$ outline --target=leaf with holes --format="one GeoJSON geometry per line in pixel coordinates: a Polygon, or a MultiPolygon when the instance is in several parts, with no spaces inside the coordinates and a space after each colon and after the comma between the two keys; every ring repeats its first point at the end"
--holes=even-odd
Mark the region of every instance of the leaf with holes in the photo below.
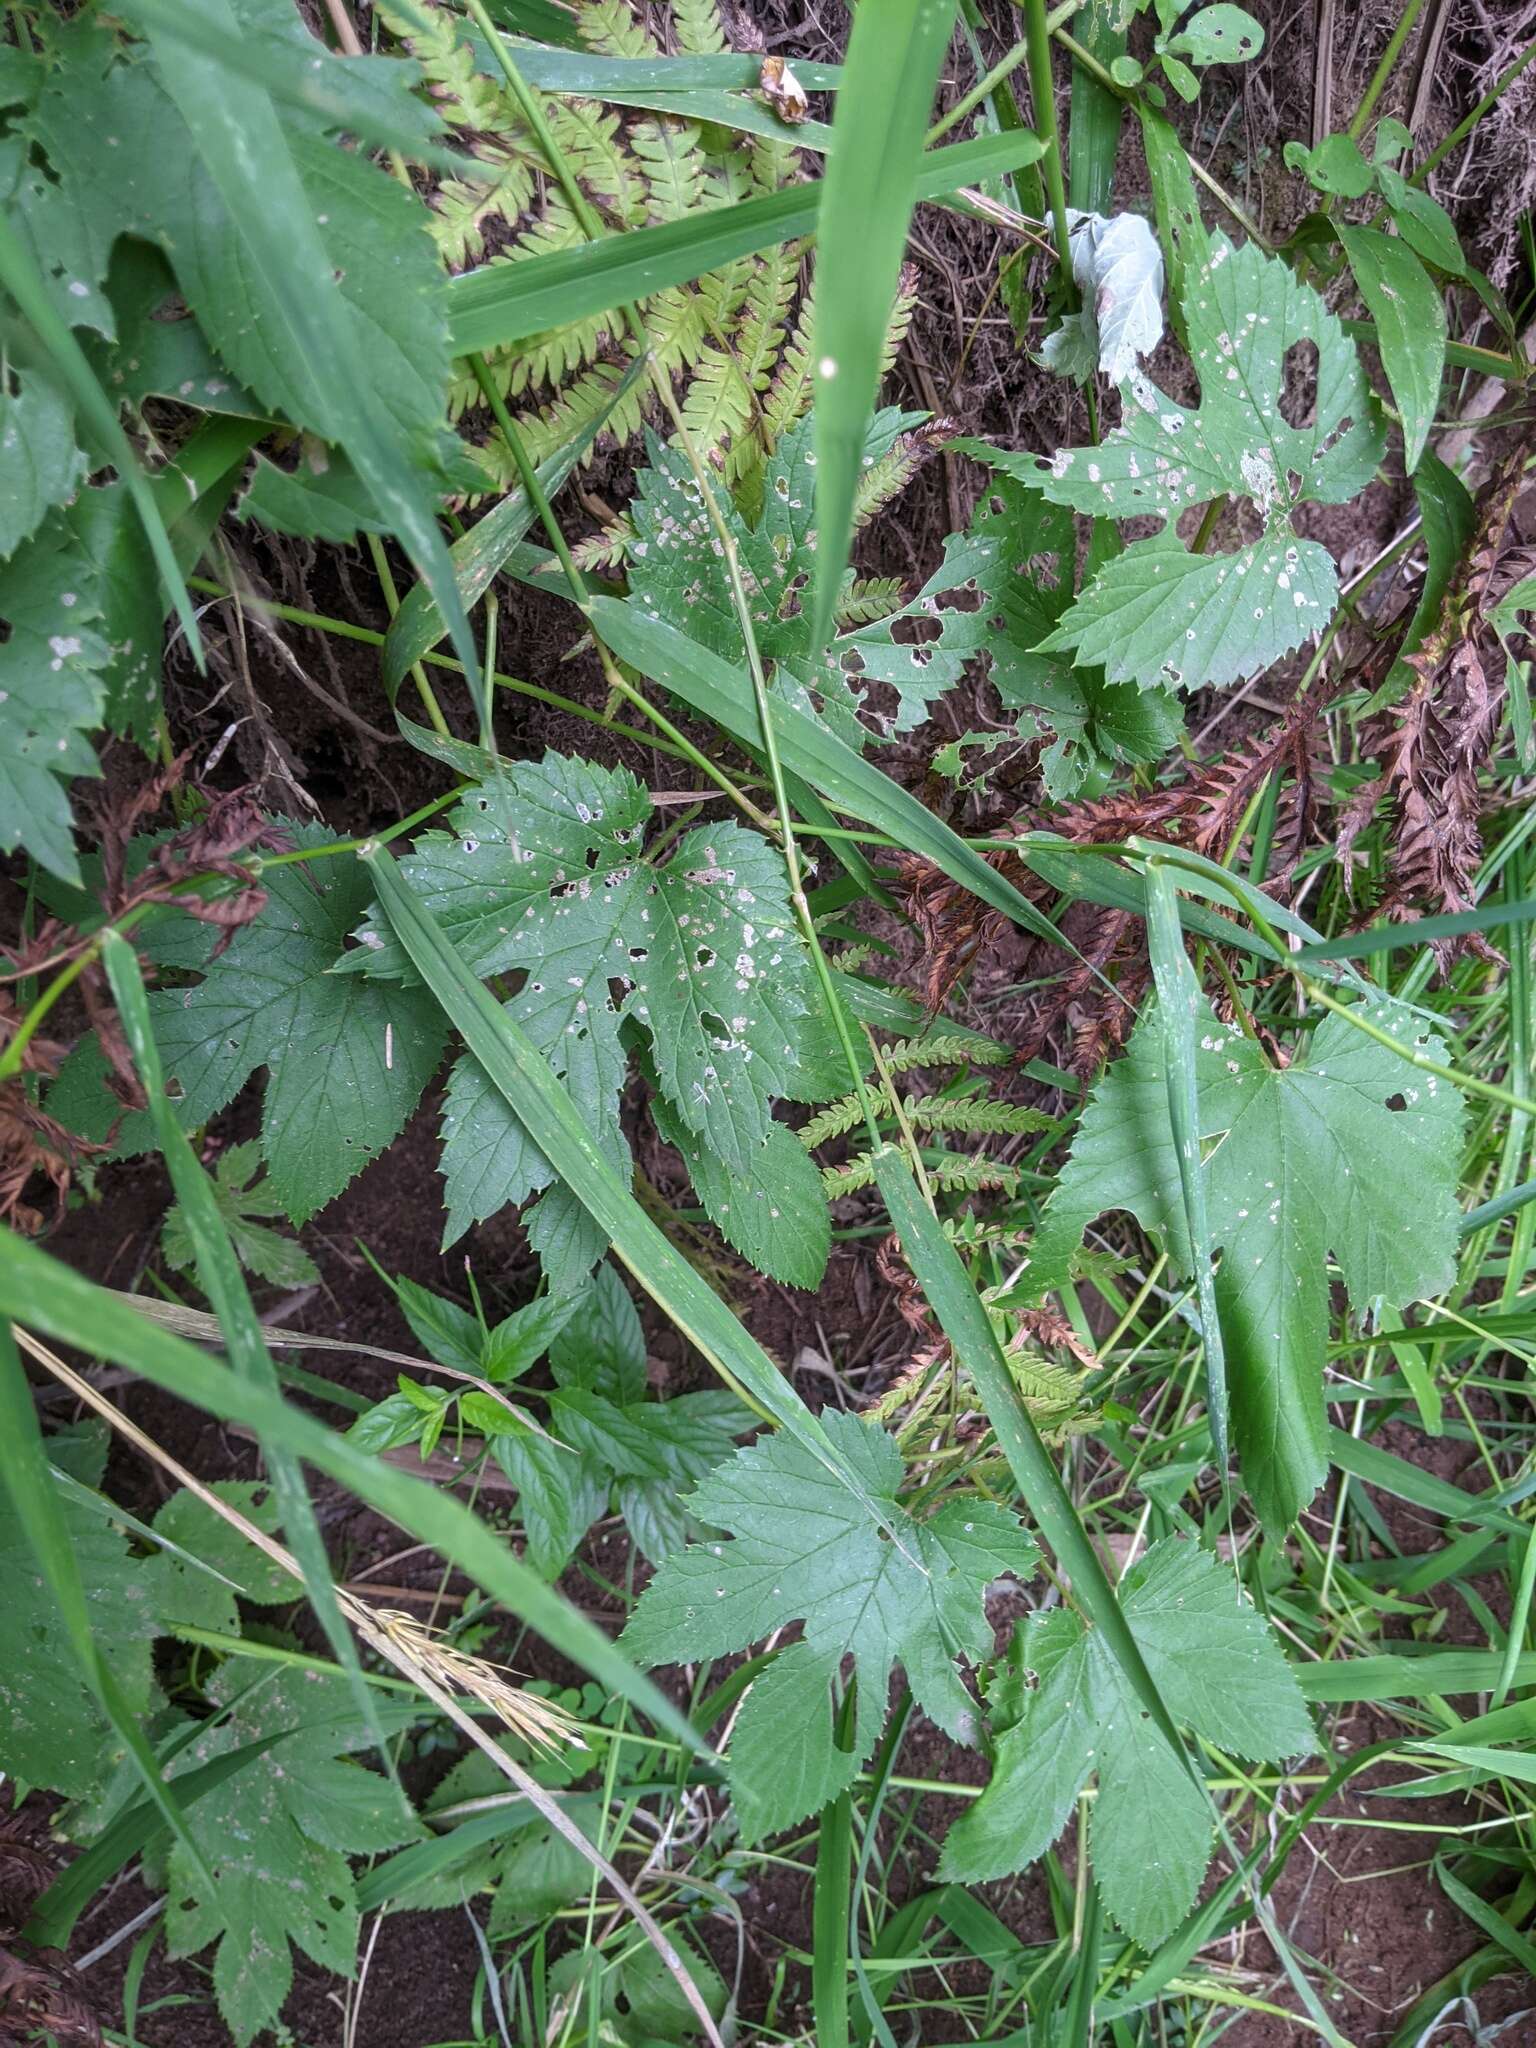
{"type": "MultiPolygon", "coordinates": [[[[793,925],[782,858],[764,839],[733,824],[698,826],[652,861],[641,848],[652,804],[633,774],[550,753],[540,762],[515,763],[468,794],[452,815],[452,831],[422,835],[401,870],[477,974],[521,979],[507,1009],[566,1083],[619,1171],[630,1172],[617,1106],[629,1063],[624,1028],[644,1032],[660,1089],[682,1126],[731,1173],[751,1180],[773,1129],[772,1100],[796,1092],[820,1057],[811,966],[793,925]]],[[[443,1127],[450,1242],[464,1227],[548,1187],[555,1173],[467,1055],[450,1080],[443,1127]]],[[[547,1270],[564,1285],[577,1282],[604,1248],[563,1188],[539,1202],[530,1226],[547,1270]]],[[[398,946],[370,923],[344,967],[375,978],[410,974],[398,946]]]]}
{"type": "Polygon", "coordinates": [[[1383,447],[1377,409],[1353,345],[1319,297],[1283,263],[1250,245],[1238,251],[1217,234],[1187,274],[1182,310],[1202,392],[1198,408],[1174,402],[1134,368],[1120,387],[1123,423],[1098,447],[1062,450],[1053,458],[1013,456],[1008,469],[1054,502],[1100,518],[1161,517],[1165,530],[1105,564],[1039,647],[1042,652],[1070,651],[1079,664],[1102,664],[1109,681],[1197,688],[1250,676],[1324,628],[1339,589],[1333,561],[1321,544],[1294,535],[1290,516],[1302,502],[1342,503],[1366,487],[1383,447]],[[1193,553],[1179,537],[1175,523],[1195,506],[1224,495],[1248,504],[1259,534],[1234,552],[1193,553]],[[1308,341],[1318,349],[1317,392],[1310,425],[1292,426],[1283,410],[1288,351],[1308,341]]]}
{"type": "MultiPolygon", "coordinates": [[[[841,737],[861,747],[871,735],[860,720],[847,657],[857,636],[845,636],[813,662],[806,602],[815,547],[815,456],[813,419],[809,414],[785,433],[763,466],[760,515],[751,522],[735,507],[722,485],[715,485],[716,506],[731,529],[759,653],[775,670],[775,684],[803,708],[816,710],[841,737]]],[[[640,474],[631,514],[636,536],[626,554],[630,584],[643,608],[717,653],[740,662],[746,656],[721,544],[696,480],[681,453],[651,438],[650,467],[640,474]]],[[[863,462],[866,477],[901,450],[925,416],[884,409],[874,414],[866,434],[863,462]]],[[[900,693],[894,728],[902,731],[920,722],[937,690],[912,669],[890,676],[900,693]]]]}
{"type": "MultiPolygon", "coordinates": [[[[1305,1060],[1274,1068],[1254,1041],[1216,1019],[1202,999],[1196,1026],[1200,1137],[1213,1145],[1204,1165],[1211,1241],[1223,1253],[1214,1286],[1226,1357],[1234,1441],[1248,1489],[1267,1527],[1287,1527],[1321,1483],[1327,1468],[1323,1373],[1329,1323],[1329,1253],[1358,1315],[1396,1310],[1451,1283],[1460,1220],[1455,1191],[1464,1115],[1460,1096],[1448,1083],[1417,1071],[1341,1016],[1320,1023],[1305,1060]]],[[[1190,1254],[1169,1113],[1163,1035],[1154,1008],[1144,1013],[1127,1050],[1096,1088],[1032,1248],[1026,1280],[1037,1295],[1061,1286],[1088,1223],[1107,1210],[1127,1210],[1161,1242],[1179,1272],[1190,1273],[1190,1254]]],[[[1368,1020],[1443,1060],[1444,1049],[1413,1016],[1381,1001],[1368,1020]]]]}
{"type": "MultiPolygon", "coordinates": [[[[933,698],[957,683],[968,661],[983,657],[1006,709],[1019,713],[1018,731],[1045,743],[1041,770],[1051,796],[1071,797],[1097,761],[1156,759],[1174,740],[1181,724],[1177,704],[1163,690],[1139,691],[1039,648],[1072,603],[1076,552],[1072,518],[1006,473],[997,473],[969,532],[948,538],[942,563],[914,599],[886,621],[854,631],[840,643],[866,675],[933,698]]],[[[1001,470],[1016,460],[986,444],[961,439],[955,448],[1001,470]]]]}
{"type": "MultiPolygon", "coordinates": [[[[1194,1904],[1209,1861],[1214,1831],[1210,1803],[1146,1712],[1102,1638],[1073,1612],[1060,1609],[1031,1616],[1018,1627],[1002,1686],[994,1692],[994,1719],[1009,1722],[998,1742],[992,1781],[980,1800],[952,1826],[944,1845],[940,1875],[972,1883],[1012,1875],[1042,1855],[1065,1825],[1090,1774],[1099,1780],[1088,1837],[1094,1872],[1106,1909],[1128,1935],[1148,1949],[1165,1939],[1194,1904]]],[[[1230,1755],[1267,1762],[1311,1754],[1317,1746],[1301,1692],[1275,1639],[1227,1568],[1192,1542],[1172,1537],[1157,1544],[1127,1574],[1119,1590],[1126,1619],[1172,1717],[1230,1755]]]]}
{"type": "Polygon", "coordinates": [[[1031,1575],[1037,1558],[1034,1546],[1013,1515],[990,1501],[951,1499],[929,1521],[917,1522],[896,1499],[904,1476],[900,1451],[883,1429],[829,1409],[821,1420],[886,1516],[887,1528],[879,1528],[810,1454],[783,1433],[763,1437],[712,1473],[687,1501],[693,1515],[731,1540],[693,1545],[663,1565],[642,1595],[621,1641],[641,1663],[694,1662],[733,1654],[799,1620],[804,1632],[752,1685],[730,1742],[729,1775],[743,1830],[750,1839],[782,1829],[819,1810],[849,1784],[874,1747],[885,1718],[889,1676],[899,1661],[925,1714],[956,1740],[975,1740],[974,1704],[960,1677],[959,1659],[981,1660],[992,1646],[981,1595],[1001,1574],[1031,1575]],[[843,1659],[853,1656],[858,1688],[856,1739],[846,1751],[834,1741],[834,1693],[843,1659]]]}

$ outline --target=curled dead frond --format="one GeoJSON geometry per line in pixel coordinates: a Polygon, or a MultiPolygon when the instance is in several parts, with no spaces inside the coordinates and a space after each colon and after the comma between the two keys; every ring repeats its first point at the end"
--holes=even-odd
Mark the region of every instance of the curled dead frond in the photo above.
{"type": "Polygon", "coordinates": [[[473,1696],[490,1708],[515,1735],[541,1754],[556,1755],[562,1747],[584,1750],[588,1748],[572,1716],[555,1702],[510,1682],[502,1667],[467,1653],[411,1615],[397,1610],[368,1608],[355,1617],[366,1633],[375,1629],[447,1690],[473,1696]]]}

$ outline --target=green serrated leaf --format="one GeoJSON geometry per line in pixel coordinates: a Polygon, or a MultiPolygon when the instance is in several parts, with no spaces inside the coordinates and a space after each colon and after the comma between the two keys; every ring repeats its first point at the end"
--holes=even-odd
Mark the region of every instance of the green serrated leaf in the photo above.
{"type": "MultiPolygon", "coordinates": [[[[263,879],[269,902],[216,959],[210,926],[166,915],[149,930],[145,950],[163,967],[203,975],[191,986],[157,989],[149,998],[153,1029],[166,1071],[180,1086],[173,1106],[184,1129],[197,1128],[224,1107],[260,1067],[268,1069],[260,1139],[271,1187],[292,1222],[303,1223],[336,1194],[398,1134],[439,1062],[445,1035],[439,1010],[419,989],[382,986],[331,970],[370,899],[367,877],[351,862],[325,861],[270,868],[263,879]]],[[[100,1137],[117,1124],[119,1154],[145,1150],[154,1140],[145,1116],[122,1117],[121,1103],[106,1086],[104,1064],[93,1042],[79,1048],[59,1076],[60,1103],[83,1134],[100,1137]]],[[[333,843],[325,827],[277,821],[297,848],[333,843]]]]}
{"type": "MultiPolygon", "coordinates": [[[[203,1571],[167,1549],[155,1562],[158,1600],[163,1612],[177,1620],[230,1636],[239,1631],[237,1596],[259,1605],[280,1605],[297,1599],[302,1591],[291,1573],[268,1558],[195,1493],[183,1487],[157,1512],[153,1524],[154,1533],[212,1570],[203,1571]]],[[[208,1489],[269,1536],[278,1534],[277,1502],[272,1487],[260,1482],[218,1481],[208,1489]]]]}
{"type": "Polygon", "coordinates": [[[786,1284],[807,1289],[820,1287],[830,1251],[830,1221],[818,1170],[795,1135],[780,1123],[771,1124],[762,1144],[753,1153],[748,1174],[731,1173],[697,1138],[666,1116],[662,1104],[656,1104],[656,1121],[661,1134],[682,1153],[689,1177],[707,1214],[728,1242],[758,1270],[786,1284]]]}
{"type": "MultiPolygon", "coordinates": [[[[1216,1278],[1236,1447],[1245,1482],[1267,1526],[1285,1528],[1321,1483],[1328,1461],[1321,1378],[1328,1328],[1328,1254],[1332,1252],[1357,1313],[1396,1308],[1450,1284],[1460,1216],[1455,1197],[1463,1108],[1454,1088],[1415,1071],[1340,1017],[1324,1019],[1304,1060],[1272,1068],[1254,1041],[1217,1020],[1202,1000],[1195,1025],[1200,1138],[1221,1140],[1204,1164],[1211,1241],[1223,1254],[1216,1278]]],[[[1143,1015],[1128,1049],[1096,1088],[1032,1249],[1028,1280],[1041,1293],[1060,1285],[1086,1224],[1106,1209],[1126,1209],[1162,1240],[1179,1272],[1189,1273],[1191,1261],[1169,1114],[1162,1034],[1155,1007],[1143,1015]]],[[[1370,1014],[1396,1035],[1439,1049],[1416,1019],[1383,1003],[1370,1014]]]]}
{"type": "MultiPolygon", "coordinates": [[[[1040,649],[1072,602],[1076,546],[1071,515],[1044,502],[1005,470],[993,476],[980,513],[968,533],[948,537],[942,563],[911,602],[889,619],[850,634],[838,644],[866,675],[895,685],[919,699],[936,696],[959,681],[967,661],[983,656],[1005,708],[1019,713],[1018,732],[1046,742],[1041,765],[1049,794],[1061,800],[1075,794],[1096,760],[1155,760],[1173,741],[1180,726],[1177,704],[1162,690],[1138,691],[1040,649]],[[904,637],[916,620],[924,622],[927,632],[919,643],[904,637]]],[[[992,465],[1012,467],[1016,459],[983,443],[961,440],[956,448],[992,465]]]]}
{"type": "MultiPolygon", "coordinates": [[[[782,860],[767,842],[731,823],[696,827],[653,866],[640,852],[650,801],[632,774],[549,753],[541,763],[517,763],[470,794],[452,816],[453,833],[427,833],[403,863],[404,875],[479,975],[524,974],[507,1010],[567,1082],[618,1171],[629,1172],[616,1109],[629,1057],[619,1035],[627,1019],[646,1029],[660,1087],[681,1121],[733,1172],[747,1174],[772,1125],[771,1100],[792,1090],[802,1070],[801,1042],[812,1003],[810,968],[790,914],[782,860]]],[[[443,1165],[448,1184],[448,1236],[549,1184],[554,1172],[468,1058],[453,1071],[445,1110],[443,1165]]],[[[372,976],[407,973],[399,949],[369,926],[364,949],[345,964],[372,976]]],[[[578,1280],[603,1249],[599,1237],[582,1227],[583,1258],[569,1262],[566,1277],[578,1280]]],[[[566,1228],[570,1198],[540,1202],[535,1219],[566,1228]]]]}
{"type": "Polygon", "coordinates": [[[17,372],[17,389],[11,394],[0,385],[0,559],[7,558],[35,532],[51,508],[69,500],[86,473],[86,456],[76,445],[73,406],[52,381],[36,372],[17,372]]]}
{"type": "MultiPolygon", "coordinates": [[[[1193,1905],[1214,1843],[1211,1810],[1166,1737],[1152,1724],[1100,1635],[1070,1613],[1034,1615],[1022,1625],[1012,1656],[1025,1683],[1006,1685],[1001,1702],[1013,1724],[999,1738],[992,1784],[946,1837],[940,1874],[978,1882],[1021,1870],[1043,1853],[1063,1827],[1088,1776],[1099,1778],[1089,1838],[1095,1873],[1105,1905],[1123,1929],[1146,1948],[1164,1939],[1193,1905]]],[[[1226,1752],[1254,1760],[1275,1760],[1312,1753],[1316,1743],[1302,1695],[1278,1645],[1227,1570],[1197,1545],[1172,1537],[1157,1544],[1128,1572],[1120,1588],[1123,1612],[1143,1658],[1174,1720],[1226,1752]]]]}
{"type": "Polygon", "coordinates": [[[728,1768],[743,1828],[753,1837],[788,1826],[823,1806],[849,1783],[879,1737],[891,1668],[899,1660],[925,1713],[956,1739],[971,1739],[975,1713],[955,1659],[980,1659],[991,1645],[980,1596],[999,1574],[1033,1572],[1035,1548],[1013,1516],[990,1502],[950,1502],[930,1522],[919,1524],[896,1501],[904,1470],[895,1444],[884,1432],[848,1415],[827,1411],[821,1422],[889,1520],[887,1536],[801,1446],[783,1434],[763,1438],[711,1474],[687,1501],[692,1514],[734,1540],[693,1545],[664,1564],[641,1597],[622,1641],[642,1663],[691,1662],[736,1652],[800,1618],[804,1637],[754,1688],[736,1726],[728,1768]],[[833,1685],[845,1654],[855,1659],[861,1707],[854,1749],[838,1750],[834,1740],[833,1685]]]}
{"type": "Polygon", "coordinates": [[[283,1670],[254,1684],[252,1667],[236,1657],[217,1671],[208,1688],[210,1700],[231,1711],[180,1753],[176,1776],[240,1746],[291,1727],[295,1732],[189,1809],[189,1826],[218,1880],[217,1910],[178,1847],[170,1857],[167,1941],[171,1955],[190,1956],[217,1939],[212,1976],[221,2014],[241,2046],[274,2022],[292,1981],[291,1943],[329,1970],[349,1976],[355,1966],[359,1921],[348,1855],[381,1851],[420,1837],[420,1826],[399,1792],[384,1776],[341,1760],[341,1753],[363,1747],[370,1739],[346,1680],[283,1670]]]}
{"type": "MultiPolygon", "coordinates": [[[[269,1227],[262,1219],[282,1212],[282,1203],[260,1177],[259,1146],[249,1143],[229,1148],[221,1159],[211,1190],[234,1252],[246,1271],[276,1287],[295,1288],[318,1282],[319,1272],[309,1255],[298,1242],[269,1227]]],[[[193,1266],[198,1252],[179,1202],[168,1210],[162,1229],[162,1249],[168,1264],[181,1271],[193,1266]]]]}
{"type": "Polygon", "coordinates": [[[1251,675],[1325,627],[1337,596],[1337,573],[1325,548],[1292,534],[1291,514],[1303,501],[1343,502],[1365,487],[1380,459],[1382,440],[1375,404],[1353,346],[1316,294],[1283,263],[1248,245],[1238,252],[1218,234],[1186,278],[1183,318],[1202,388],[1198,409],[1174,403],[1137,370],[1121,385],[1122,425],[1099,446],[1009,460],[1008,467],[1054,502],[1099,517],[1161,516],[1165,531],[1131,546],[1104,566],[1041,646],[1043,652],[1072,649],[1080,662],[1103,663],[1108,680],[1198,688],[1251,675]],[[1230,555],[1193,555],[1176,534],[1175,521],[1190,507],[1224,494],[1253,503],[1262,522],[1262,537],[1230,555]],[[1289,425],[1281,408],[1286,351],[1303,340],[1319,349],[1318,393],[1311,425],[1289,425]]]}

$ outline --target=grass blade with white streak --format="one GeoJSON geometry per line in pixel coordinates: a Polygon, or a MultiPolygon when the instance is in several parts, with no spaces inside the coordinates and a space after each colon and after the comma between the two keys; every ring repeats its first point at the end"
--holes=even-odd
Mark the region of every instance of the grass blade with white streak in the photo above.
{"type": "Polygon", "coordinates": [[[953,30],[957,0],[886,0],[856,8],[834,123],[835,148],[828,167],[819,218],[819,258],[813,341],[817,470],[815,495],[817,533],[812,618],[813,650],[828,641],[849,548],[866,430],[876,399],[881,360],[915,198],[918,170],[938,72],[953,30]]]}
{"type": "Polygon", "coordinates": [[[1228,1410],[1225,1358],[1212,1269],[1212,1251],[1201,1150],[1194,1021],[1201,1005],[1200,990],[1186,953],[1173,881],[1165,865],[1155,862],[1148,865],[1148,945],[1158,996],[1170,1121],[1194,1274],[1206,1366],[1208,1409],[1215,1461],[1225,1487],[1228,1455],[1228,1410]]]}

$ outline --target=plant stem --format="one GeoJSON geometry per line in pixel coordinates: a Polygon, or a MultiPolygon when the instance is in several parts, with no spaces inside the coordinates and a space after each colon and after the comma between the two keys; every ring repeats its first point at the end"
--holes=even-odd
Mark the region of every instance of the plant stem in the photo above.
{"type": "Polygon", "coordinates": [[[1073,309],[1080,302],[1072,266],[1061,141],[1055,105],[1050,43],[1050,29],[1043,0],[1025,0],[1026,39],[1032,99],[1037,132],[1047,146],[1042,164],[1066,303],[1073,309]]]}
{"type": "Polygon", "coordinates": [[[1423,8],[1424,0],[1408,0],[1384,50],[1347,131],[1351,140],[1357,141],[1366,128],[1375,105],[1386,85],[1400,53],[1423,8]]]}
{"type": "MultiPolygon", "coordinates": [[[[370,532],[366,537],[375,570],[391,619],[399,612],[399,597],[380,536],[370,532]]],[[[440,737],[450,740],[453,736],[421,664],[417,662],[412,667],[410,673],[430,722],[440,737]]]]}

